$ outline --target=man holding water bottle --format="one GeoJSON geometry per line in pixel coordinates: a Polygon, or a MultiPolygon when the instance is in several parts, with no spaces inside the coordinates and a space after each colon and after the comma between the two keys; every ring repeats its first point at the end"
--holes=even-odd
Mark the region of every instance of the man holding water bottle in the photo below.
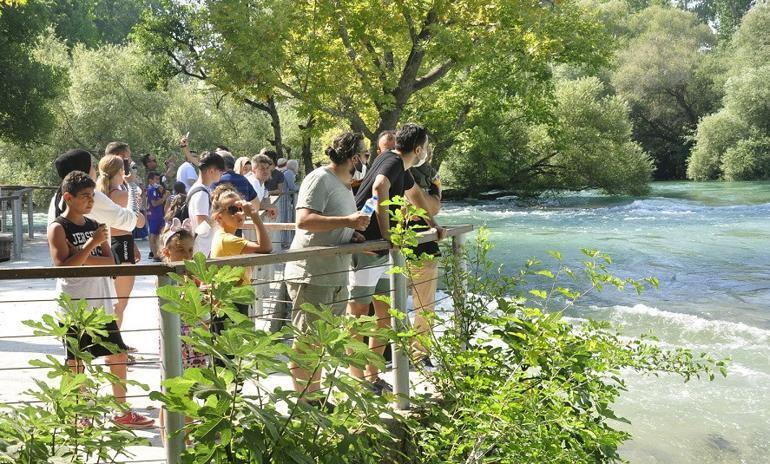
{"type": "MultiPolygon", "coordinates": [[[[335,138],[332,146],[325,150],[331,161],[329,165],[320,167],[308,174],[301,184],[296,205],[296,233],[291,246],[292,251],[315,246],[335,246],[352,242],[360,242],[365,239],[360,232],[366,229],[370,221],[370,216],[357,210],[355,200],[349,186],[352,179],[350,172],[353,167],[353,157],[365,150],[362,135],[346,132],[335,138]]],[[[296,329],[304,333],[318,317],[301,309],[304,303],[310,303],[320,310],[323,305],[337,315],[344,315],[348,292],[348,273],[350,266],[350,255],[341,254],[334,256],[312,257],[287,263],[284,275],[292,303],[292,323],[296,329]]],[[[312,374],[298,365],[290,364],[296,392],[304,394],[304,400],[316,407],[330,409],[331,405],[325,402],[325,398],[317,395],[320,385],[320,372],[312,374]]]]}
{"type": "MultiPolygon", "coordinates": [[[[375,159],[361,183],[356,196],[357,208],[361,210],[376,197],[377,205],[372,221],[363,233],[366,240],[390,239],[390,230],[391,224],[389,210],[383,203],[396,196],[406,196],[410,203],[425,210],[430,211],[422,189],[416,184],[408,169],[424,164],[428,157],[428,135],[425,127],[412,123],[406,123],[397,131],[395,149],[384,152],[375,159]]],[[[353,254],[353,269],[349,283],[351,300],[347,308],[349,314],[356,317],[368,315],[369,308],[377,283],[382,275],[389,269],[387,252],[381,252],[375,255],[353,254]]],[[[373,391],[378,394],[392,392],[392,387],[379,377],[379,372],[376,366],[370,364],[365,371],[351,366],[351,375],[369,382],[373,391]]],[[[379,308],[376,312],[379,326],[384,328],[390,325],[390,318],[386,309],[379,308]]],[[[371,337],[368,344],[372,351],[382,354],[384,350],[386,341],[371,337]]],[[[427,224],[438,232],[439,239],[443,238],[444,230],[435,221],[429,212],[427,224]]]]}

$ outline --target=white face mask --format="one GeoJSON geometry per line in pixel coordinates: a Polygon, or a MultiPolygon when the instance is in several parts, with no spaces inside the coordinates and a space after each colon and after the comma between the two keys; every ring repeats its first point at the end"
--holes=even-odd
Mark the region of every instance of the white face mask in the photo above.
{"type": "Polygon", "coordinates": [[[427,161],[428,157],[428,151],[423,147],[422,153],[415,164],[411,167],[419,167],[421,166],[427,161]]]}

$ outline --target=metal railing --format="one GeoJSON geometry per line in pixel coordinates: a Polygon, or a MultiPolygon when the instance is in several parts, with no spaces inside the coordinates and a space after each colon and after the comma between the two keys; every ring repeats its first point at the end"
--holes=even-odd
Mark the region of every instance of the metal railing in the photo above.
{"type": "Polygon", "coordinates": [[[35,186],[5,185],[0,185],[0,233],[6,233],[11,232],[12,236],[12,245],[11,260],[18,260],[22,259],[24,239],[23,222],[23,216],[26,211],[27,217],[27,233],[29,241],[34,239],[34,208],[33,195],[36,190],[55,191],[57,187],[35,186]],[[26,209],[23,201],[26,195],[26,209]]]}
{"type": "MultiPolygon", "coordinates": [[[[256,287],[266,287],[283,282],[283,278],[275,279],[273,266],[310,258],[329,257],[357,253],[389,251],[391,266],[404,266],[404,257],[399,249],[391,248],[388,242],[379,240],[360,243],[331,246],[310,247],[297,250],[279,251],[265,255],[245,255],[207,260],[210,264],[251,267],[266,270],[262,274],[256,273],[252,285],[256,287]]],[[[35,267],[0,268],[0,281],[11,280],[29,280],[79,277],[160,276],[172,272],[183,274],[187,271],[183,262],[167,263],[99,266],[35,267]]],[[[159,365],[165,379],[181,375],[183,370],[180,333],[181,329],[179,316],[160,310],[161,319],[159,328],[140,329],[139,331],[160,331],[161,345],[161,362],[143,362],[147,364],[159,365]]],[[[395,408],[406,411],[410,406],[409,356],[397,342],[391,344],[393,357],[395,408]]],[[[177,464],[184,447],[184,438],[181,432],[185,420],[181,414],[164,410],[166,426],[166,463],[177,464]]],[[[391,307],[406,312],[409,284],[407,277],[402,274],[391,274],[390,279],[391,307]]],[[[472,232],[473,226],[466,225],[449,228],[445,237],[452,239],[452,253],[460,255],[465,234],[472,232]]],[[[266,312],[260,309],[253,319],[288,321],[285,314],[277,310],[266,312]]],[[[403,332],[410,321],[388,316],[392,327],[398,332],[403,332]]],[[[295,224],[281,223],[268,223],[267,228],[272,232],[276,232],[293,229],[295,224]]],[[[438,237],[435,232],[420,233],[419,243],[436,241],[438,237]]],[[[1,299],[0,303],[11,304],[20,302],[49,301],[54,300],[26,300],[16,301],[1,299]]],[[[257,291],[258,300],[271,300],[266,293],[257,291]]],[[[136,295],[128,298],[157,298],[153,296],[136,295]]],[[[288,303],[280,298],[271,298],[275,303],[288,303]]],[[[12,336],[17,339],[26,336],[12,336]]]]}

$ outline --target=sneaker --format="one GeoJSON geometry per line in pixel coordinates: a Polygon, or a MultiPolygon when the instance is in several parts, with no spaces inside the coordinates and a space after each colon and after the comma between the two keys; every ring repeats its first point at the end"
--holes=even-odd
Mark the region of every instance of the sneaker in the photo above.
{"type": "Polygon", "coordinates": [[[156,425],[154,419],[143,416],[137,413],[132,410],[128,410],[125,414],[118,416],[117,415],[113,418],[113,422],[117,425],[130,429],[141,429],[152,428],[156,425]]]}
{"type": "Polygon", "coordinates": [[[306,404],[322,412],[329,414],[333,414],[336,408],[334,404],[326,400],[317,399],[315,400],[306,400],[306,404]]]}
{"type": "Polygon", "coordinates": [[[138,349],[134,347],[130,346],[128,346],[126,352],[129,353],[134,353],[138,352],[138,349]]]}
{"type": "Polygon", "coordinates": [[[136,358],[132,355],[128,354],[126,364],[129,366],[135,365],[136,363],[136,358]]]}
{"type": "Polygon", "coordinates": [[[369,385],[370,390],[376,395],[381,396],[384,394],[393,394],[393,387],[388,383],[381,378],[378,377],[376,380],[369,385]]]}

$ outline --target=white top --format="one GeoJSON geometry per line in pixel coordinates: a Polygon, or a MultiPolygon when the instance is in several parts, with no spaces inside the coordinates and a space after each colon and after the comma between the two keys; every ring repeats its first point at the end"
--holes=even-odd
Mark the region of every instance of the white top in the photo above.
{"type": "MultiPolygon", "coordinates": [[[[138,214],[127,208],[121,207],[115,203],[107,196],[99,191],[94,191],[94,203],[92,211],[85,216],[94,220],[101,224],[105,224],[109,227],[115,228],[120,230],[131,231],[135,228],[138,218],[138,214]]],[[[47,219],[47,224],[50,225],[56,217],[55,213],[54,196],[51,200],[49,207],[47,219]]],[[[61,209],[64,210],[65,206],[62,199],[61,209]]]]}
{"type": "MultiPolygon", "coordinates": [[[[194,252],[201,251],[207,258],[210,253],[215,230],[198,224],[196,216],[203,216],[210,217],[210,189],[209,187],[204,185],[205,189],[209,194],[202,191],[197,192],[187,198],[189,216],[194,226],[196,226],[195,232],[197,233],[194,245],[194,252]]],[[[197,181],[190,189],[203,185],[201,181],[197,181]]]]}
{"type": "Polygon", "coordinates": [[[269,194],[263,183],[250,171],[245,177],[248,179],[257,194],[257,198],[260,202],[269,195],[269,194]]]}
{"type": "Polygon", "coordinates": [[[177,170],[177,174],[176,175],[177,181],[185,183],[186,188],[187,192],[198,179],[198,174],[193,164],[188,161],[183,162],[177,170]]]}

